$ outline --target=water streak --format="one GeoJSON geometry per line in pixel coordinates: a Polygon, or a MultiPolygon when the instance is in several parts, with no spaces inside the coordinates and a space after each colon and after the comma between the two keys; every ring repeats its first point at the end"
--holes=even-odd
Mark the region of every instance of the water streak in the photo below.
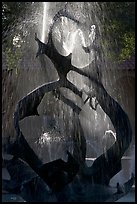
{"type": "Polygon", "coordinates": [[[49,6],[49,2],[43,2],[43,18],[42,29],[42,33],[41,40],[44,44],[45,42],[45,37],[47,26],[47,15],[49,6]]]}

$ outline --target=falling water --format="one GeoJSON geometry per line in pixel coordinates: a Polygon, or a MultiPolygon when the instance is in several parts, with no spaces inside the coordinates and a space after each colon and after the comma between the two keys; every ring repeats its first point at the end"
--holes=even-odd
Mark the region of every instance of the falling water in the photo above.
{"type": "Polygon", "coordinates": [[[44,44],[46,40],[46,38],[45,40],[47,28],[47,22],[48,14],[49,2],[43,2],[43,17],[42,30],[41,40],[44,44]]]}
{"type": "MultiPolygon", "coordinates": [[[[101,23],[98,17],[98,6],[97,2],[92,2],[94,3],[90,3],[95,17],[90,26],[91,30],[87,27],[86,30],[84,26],[79,29],[76,24],[64,17],[61,24],[57,24],[53,33],[53,41],[55,42],[55,46],[62,55],[66,56],[72,52],[72,64],[78,66],[76,67],[83,68],[85,65],[94,74],[95,70],[92,69],[92,67],[88,67],[89,63],[93,61],[95,53],[91,52],[89,57],[89,54],[85,54],[82,49],[82,45],[87,46],[89,45],[88,38],[90,37],[91,42],[93,43],[96,33],[95,26],[98,26],[100,32],[101,23]],[[59,44],[63,40],[61,39],[62,35],[64,37],[63,42],[59,48],[59,44]],[[61,32],[63,32],[61,37],[61,32]]],[[[100,142],[101,141],[103,134],[112,128],[113,129],[111,122],[107,116],[103,111],[99,105],[97,111],[93,111],[89,106],[89,104],[82,104],[78,97],[73,95],[69,92],[68,97],[76,101],[76,103],[82,107],[82,111],[80,117],[84,131],[87,140],[87,144],[90,148],[89,154],[87,160],[92,157],[91,150],[94,146],[96,156],[102,153],[99,147],[100,143],[97,145],[98,139],[96,142],[95,138],[98,137],[100,142]]],[[[56,154],[58,149],[60,150],[61,145],[63,144],[61,134],[57,137],[59,138],[56,143],[59,147],[52,153],[52,147],[55,143],[55,141],[51,139],[58,134],[55,131],[54,135],[52,132],[45,132],[41,135],[40,129],[35,117],[36,125],[33,124],[31,128],[35,132],[37,125],[37,140],[41,149],[44,149],[41,155],[43,156],[45,152],[44,145],[46,144],[48,147],[46,152],[50,158],[49,157],[49,161],[53,160],[53,154],[56,154]]],[[[46,42],[46,38],[48,27],[49,10],[49,6],[52,7],[50,2],[43,2],[43,19],[42,23],[41,40],[44,44],[46,42]]],[[[81,90],[85,87],[89,89],[91,88],[91,84],[81,76],[73,72],[68,74],[68,79],[73,83],[81,90]]],[[[59,116],[58,118],[66,119],[67,116],[69,119],[71,115],[70,108],[68,112],[66,106],[60,102],[59,102],[57,113],[58,111],[59,116]],[[66,117],[64,116],[67,113],[66,117]]],[[[85,17],[88,12],[89,14],[91,10],[86,10],[87,13],[82,14],[83,8],[80,11],[75,8],[73,11],[75,17],[80,18],[79,16],[85,17]]],[[[57,108],[54,108],[56,100],[52,107],[52,103],[53,97],[46,100],[48,107],[53,108],[52,112],[57,108]]],[[[48,63],[49,66],[45,66],[44,69],[48,68],[47,71],[50,76],[55,74],[51,70],[52,65],[48,63]]],[[[47,79],[44,74],[46,72],[42,72],[40,79],[44,84],[47,79]]],[[[29,63],[33,66],[36,62],[35,68],[39,60],[34,61],[34,57],[31,57],[31,62],[29,59],[29,63]]],[[[29,137],[33,137],[35,135],[27,131],[24,135],[29,135],[29,137]]],[[[28,125],[31,122],[27,122],[28,118],[26,118],[26,129],[29,130],[28,125]]],[[[108,77],[111,78],[109,75],[104,79],[108,86],[108,77]]],[[[30,80],[36,81],[38,80],[31,76],[30,80]]],[[[29,89],[32,90],[36,87],[36,84],[34,85],[29,89]]],[[[133,159],[131,165],[133,170],[134,163],[133,159]]],[[[71,148],[71,144],[68,144],[68,148],[72,149],[71,148]]],[[[32,50],[33,55],[35,55],[35,50],[32,50]]],[[[105,48],[104,46],[101,51],[104,52],[105,48]]],[[[57,158],[61,155],[57,154],[55,158],[57,158]]],[[[79,2],[78,4],[82,6],[83,4],[79,2]]],[[[46,126],[46,122],[41,125],[46,126]]],[[[107,72],[104,68],[103,72],[107,72]]],[[[47,111],[48,108],[44,106],[47,111]]],[[[105,67],[105,62],[103,66],[105,67]]],[[[85,98],[87,96],[85,93],[85,98]]]]}
{"type": "MultiPolygon", "coordinates": [[[[61,21],[56,22],[53,31],[53,41],[55,46],[60,54],[66,56],[72,53],[71,61],[72,65],[81,68],[87,67],[88,70],[94,74],[96,74],[96,67],[88,66],[95,58],[96,53],[92,49],[90,53],[85,53],[82,46],[88,46],[94,43],[96,36],[96,26],[100,29],[101,25],[101,21],[98,17],[98,13],[99,7],[97,3],[92,3],[89,7],[94,14],[94,21],[92,18],[91,24],[85,24],[86,22],[81,26],[79,27],[76,23],[69,19],[65,17],[61,17],[61,21]]],[[[82,107],[82,111],[80,115],[81,123],[86,136],[88,131],[88,136],[95,135],[94,139],[101,137],[108,128],[108,127],[113,129],[111,122],[107,116],[104,121],[105,114],[100,107],[95,111],[91,110],[88,103],[84,105],[77,96],[69,92],[67,93],[67,97],[72,100],[81,107],[82,107]],[[92,128],[93,133],[90,132],[92,128]]],[[[92,83],[83,77],[78,74],[74,72],[70,71],[67,76],[70,81],[77,86],[79,90],[89,91],[92,87],[92,83]]],[[[78,16],[86,16],[89,11],[87,10],[83,12],[84,8],[84,3],[79,4],[80,11],[80,15],[78,14],[78,10],[74,5],[74,10],[76,14],[76,18],[81,18],[78,16]]],[[[104,52],[105,47],[101,47],[101,51],[104,52]]],[[[103,152],[98,151],[98,156],[103,152]]],[[[71,117],[69,112],[67,117],[71,117]]],[[[105,58],[103,62],[105,67],[105,58]]],[[[87,97],[86,93],[84,97],[87,97]]],[[[89,14],[87,18],[91,15],[89,14]]],[[[103,69],[99,71],[104,71],[103,69]]],[[[93,143],[93,136],[92,141],[93,143]]],[[[91,142],[91,137],[90,140],[91,142]]]]}

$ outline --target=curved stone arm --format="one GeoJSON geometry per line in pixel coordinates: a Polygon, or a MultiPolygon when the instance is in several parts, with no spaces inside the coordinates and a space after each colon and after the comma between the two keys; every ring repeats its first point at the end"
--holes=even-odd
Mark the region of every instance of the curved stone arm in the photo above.
{"type": "Polygon", "coordinates": [[[18,136],[20,132],[19,124],[19,121],[25,118],[26,117],[33,115],[38,115],[38,113],[37,108],[45,94],[46,93],[51,91],[56,88],[61,86],[62,84],[60,80],[52,82],[49,83],[46,83],[37,88],[28,94],[19,101],[16,107],[16,109],[14,113],[14,126],[16,130],[18,136]]]}
{"type": "Polygon", "coordinates": [[[74,113],[75,117],[74,115],[73,129],[72,133],[73,143],[73,155],[77,162],[79,163],[80,167],[80,173],[81,171],[81,167],[82,169],[85,165],[86,151],[86,140],[84,136],[84,131],[81,125],[79,118],[79,116],[74,113]]]}
{"type": "Polygon", "coordinates": [[[89,167],[91,171],[90,175],[95,183],[105,184],[108,185],[111,178],[118,173],[121,169],[121,159],[124,153],[127,149],[132,139],[132,130],[131,125],[129,119],[127,115],[121,107],[107,92],[103,86],[104,85],[98,84],[98,85],[94,83],[95,88],[96,92],[96,97],[100,105],[104,111],[109,117],[115,129],[116,133],[116,142],[103,154],[96,159],[91,167],[89,167]]]}

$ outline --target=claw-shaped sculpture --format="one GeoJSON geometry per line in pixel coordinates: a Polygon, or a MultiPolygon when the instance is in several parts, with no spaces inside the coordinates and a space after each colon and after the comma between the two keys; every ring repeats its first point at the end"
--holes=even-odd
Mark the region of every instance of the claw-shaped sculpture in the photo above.
{"type": "MultiPolygon", "coordinates": [[[[103,85],[103,84],[94,77],[90,75],[83,69],[79,69],[71,65],[71,61],[69,57],[65,57],[59,54],[54,45],[52,41],[51,28],[49,35],[49,39],[47,44],[42,43],[35,34],[35,39],[38,44],[38,51],[36,56],[41,56],[39,55],[44,54],[50,58],[54,65],[57,70],[59,76],[59,80],[57,81],[42,85],[31,92],[26,96],[18,102],[16,110],[14,114],[14,123],[17,134],[16,152],[15,150],[14,154],[16,154],[30,165],[33,170],[56,192],[57,197],[58,201],[62,201],[63,199],[66,201],[79,201],[84,200],[85,196],[82,192],[79,198],[78,193],[75,190],[75,182],[72,181],[76,174],[80,177],[81,181],[92,184],[107,186],[113,176],[117,174],[121,169],[121,159],[124,153],[129,146],[132,138],[132,131],[129,119],[127,115],[118,103],[108,94],[103,85]],[[44,167],[42,163],[34,152],[29,146],[20,130],[19,121],[23,119],[28,116],[33,115],[37,113],[37,109],[42,99],[46,93],[52,91],[58,95],[59,99],[63,101],[72,108],[75,113],[80,114],[81,109],[73,102],[65,97],[61,94],[60,87],[65,87],[71,90],[80,97],[82,98],[82,92],[77,89],[72,83],[67,80],[67,73],[71,70],[75,71],[91,80],[91,81],[94,86],[94,91],[96,99],[104,111],[110,119],[115,129],[116,133],[116,141],[106,152],[101,155],[96,159],[91,167],[87,167],[83,165],[84,161],[82,157],[82,169],[79,162],[75,158],[79,158],[77,152],[84,151],[81,155],[85,155],[85,145],[83,149],[82,145],[77,144],[77,148],[75,148],[75,153],[76,157],[74,158],[69,152],[68,155],[68,162],[65,163],[64,161],[60,159],[44,165],[44,167]],[[72,187],[71,191],[67,184],[69,183],[72,187]],[[75,199],[73,200],[70,195],[74,195],[75,199]],[[60,191],[57,193],[58,189],[60,191]]],[[[76,132],[75,131],[75,136],[84,137],[82,129],[80,125],[76,132]]],[[[78,179],[76,184],[81,188],[78,179]]],[[[80,139],[75,141],[85,141],[80,139]]],[[[88,201],[93,201],[91,197],[88,201]]],[[[131,186],[128,182],[127,186],[131,186]]],[[[112,200],[116,200],[116,198],[112,198],[112,200]]],[[[106,197],[103,201],[107,200],[106,197]]]]}

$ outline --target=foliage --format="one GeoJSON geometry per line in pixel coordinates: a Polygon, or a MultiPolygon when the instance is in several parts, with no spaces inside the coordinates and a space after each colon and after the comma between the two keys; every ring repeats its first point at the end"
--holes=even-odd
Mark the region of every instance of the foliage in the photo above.
{"type": "Polygon", "coordinates": [[[104,36],[105,42],[107,45],[109,52],[111,49],[110,57],[115,60],[123,60],[127,58],[130,58],[131,56],[135,51],[135,2],[102,2],[102,3],[104,7],[105,14],[104,19],[104,36]]]}
{"type": "Polygon", "coordinates": [[[10,48],[6,48],[5,53],[7,57],[7,69],[9,70],[16,69],[16,75],[18,73],[19,67],[19,61],[21,58],[21,52],[20,48],[18,48],[15,50],[14,51],[10,48]]]}
{"type": "Polygon", "coordinates": [[[13,34],[16,28],[17,24],[21,22],[22,20],[27,14],[29,10],[30,6],[29,5],[33,2],[2,2],[2,40],[5,40],[6,37],[8,37],[8,39],[11,33],[13,34]]]}
{"type": "Polygon", "coordinates": [[[22,54],[21,48],[23,41],[23,30],[19,27],[24,19],[27,17],[30,12],[30,5],[33,3],[31,2],[2,2],[2,51],[4,54],[6,58],[6,66],[8,70],[16,69],[16,74],[19,68],[19,63],[23,53],[22,54]]]}

